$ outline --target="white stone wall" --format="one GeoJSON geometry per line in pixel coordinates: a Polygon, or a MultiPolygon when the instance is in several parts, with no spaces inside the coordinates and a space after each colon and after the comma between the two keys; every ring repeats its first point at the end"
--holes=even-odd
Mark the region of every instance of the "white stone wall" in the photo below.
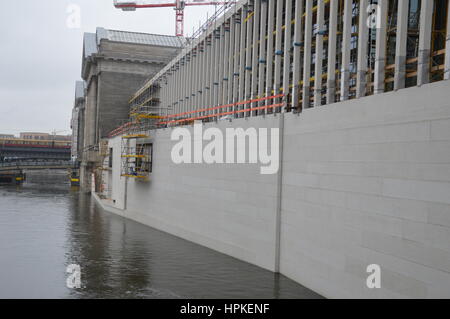
{"type": "MultiPolygon", "coordinates": [[[[175,235],[271,270],[275,270],[275,229],[276,191],[277,175],[259,175],[260,165],[252,164],[187,164],[175,165],[171,159],[171,150],[175,142],[170,141],[171,129],[153,131],[153,172],[149,182],[145,182],[129,179],[127,189],[127,199],[125,216],[175,235]]],[[[231,122],[218,122],[224,132],[226,127],[241,127],[245,130],[249,127],[278,127],[278,119],[271,116],[264,119],[253,118],[248,120],[242,119],[231,122]]],[[[124,189],[122,185],[125,179],[113,173],[113,198],[117,200],[124,189]],[[120,192],[114,189],[120,187],[120,192]]],[[[114,138],[109,147],[120,148],[120,138],[114,138]]],[[[120,162],[120,152],[114,151],[114,163],[120,162]]],[[[204,125],[205,129],[213,125],[204,125]]],[[[114,165],[113,172],[117,171],[114,165]]]]}
{"type": "Polygon", "coordinates": [[[450,297],[450,84],[446,81],[438,83],[306,110],[299,116],[287,115],[285,125],[282,207],[281,248],[281,272],[291,278],[327,297],[450,297]],[[381,265],[381,289],[369,290],[366,286],[366,267],[370,264],[381,265]]]}
{"type": "MultiPolygon", "coordinates": [[[[285,118],[281,202],[280,272],[326,297],[376,298],[381,297],[450,297],[450,82],[445,81],[428,85],[305,110],[300,115],[286,114],[285,118]],[[371,289],[366,287],[366,266],[377,263],[381,268],[381,289],[371,289]]],[[[170,128],[154,132],[154,164],[150,183],[129,180],[124,216],[273,271],[276,266],[276,244],[278,175],[260,175],[258,165],[174,165],[171,160],[170,128]]],[[[125,192],[124,179],[120,174],[120,137],[109,142],[115,149],[112,193],[119,209],[125,192]]],[[[220,127],[278,127],[278,117],[269,116],[218,123],[220,127]]]]}

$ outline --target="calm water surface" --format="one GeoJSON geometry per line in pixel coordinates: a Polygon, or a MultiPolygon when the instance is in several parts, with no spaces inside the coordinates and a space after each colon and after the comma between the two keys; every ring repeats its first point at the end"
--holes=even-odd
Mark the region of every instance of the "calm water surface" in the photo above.
{"type": "Polygon", "coordinates": [[[80,194],[78,190],[56,180],[50,180],[42,184],[28,183],[21,186],[0,186],[0,298],[318,298],[316,294],[288,279],[227,256],[104,211],[96,205],[89,195],[80,194]],[[66,266],[78,263],[81,267],[82,289],[70,289],[66,287],[66,266]]]}

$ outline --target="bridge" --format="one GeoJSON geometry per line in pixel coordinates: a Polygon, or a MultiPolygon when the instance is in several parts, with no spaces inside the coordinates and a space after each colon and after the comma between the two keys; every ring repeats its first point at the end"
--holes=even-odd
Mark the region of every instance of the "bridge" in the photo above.
{"type": "Polygon", "coordinates": [[[0,162],[0,172],[18,171],[27,170],[57,169],[78,169],[78,164],[70,160],[52,159],[30,158],[25,158],[21,159],[11,160],[0,162]]]}
{"type": "Polygon", "coordinates": [[[9,138],[7,139],[0,139],[0,163],[6,159],[25,158],[59,159],[71,160],[71,141],[42,140],[32,140],[13,138],[9,138]]]}

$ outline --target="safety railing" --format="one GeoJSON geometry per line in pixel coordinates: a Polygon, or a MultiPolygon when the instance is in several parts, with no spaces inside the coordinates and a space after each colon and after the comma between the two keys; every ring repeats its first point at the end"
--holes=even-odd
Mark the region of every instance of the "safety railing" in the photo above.
{"type": "Polygon", "coordinates": [[[171,124],[175,125],[179,124],[182,125],[183,123],[214,118],[218,119],[225,116],[246,113],[252,113],[256,111],[266,111],[284,107],[286,102],[275,102],[270,104],[266,102],[281,99],[285,96],[284,94],[272,95],[274,96],[253,99],[212,107],[204,108],[163,116],[160,121],[155,124],[149,125],[145,123],[133,122],[127,122],[109,133],[109,138],[125,134],[129,134],[131,132],[140,132],[165,127],[171,124]],[[256,104],[261,102],[265,102],[269,105],[255,106],[246,106],[249,105],[256,104]],[[224,109],[234,109],[221,112],[219,111],[224,109]],[[236,107],[244,106],[242,109],[236,109],[236,107]],[[202,113],[211,113],[209,114],[200,114],[202,113]]]}

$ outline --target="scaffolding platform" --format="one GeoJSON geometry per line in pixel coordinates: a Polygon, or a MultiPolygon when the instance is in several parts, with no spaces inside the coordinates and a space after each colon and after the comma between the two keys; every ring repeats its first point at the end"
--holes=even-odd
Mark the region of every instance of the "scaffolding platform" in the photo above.
{"type": "Polygon", "coordinates": [[[139,139],[147,139],[151,137],[146,134],[130,134],[122,137],[121,158],[122,159],[121,166],[121,177],[133,178],[145,181],[148,181],[152,166],[152,144],[139,141],[139,139]]]}

